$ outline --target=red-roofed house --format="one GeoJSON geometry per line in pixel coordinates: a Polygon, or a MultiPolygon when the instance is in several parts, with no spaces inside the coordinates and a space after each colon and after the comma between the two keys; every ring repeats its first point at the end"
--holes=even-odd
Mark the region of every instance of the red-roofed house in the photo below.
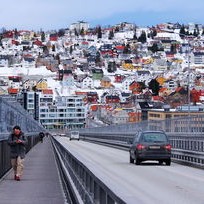
{"type": "Polygon", "coordinates": [[[53,90],[51,89],[43,89],[42,92],[44,94],[53,94],[53,90]]]}

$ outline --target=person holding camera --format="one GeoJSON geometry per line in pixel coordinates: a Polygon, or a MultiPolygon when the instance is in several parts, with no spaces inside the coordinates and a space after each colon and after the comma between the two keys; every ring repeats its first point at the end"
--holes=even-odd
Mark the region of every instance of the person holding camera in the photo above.
{"type": "Polygon", "coordinates": [[[21,130],[20,126],[14,126],[11,134],[9,135],[8,140],[8,145],[10,146],[10,150],[11,164],[14,171],[14,179],[19,182],[23,173],[24,165],[24,160],[26,152],[26,146],[28,141],[27,138],[21,130]]]}

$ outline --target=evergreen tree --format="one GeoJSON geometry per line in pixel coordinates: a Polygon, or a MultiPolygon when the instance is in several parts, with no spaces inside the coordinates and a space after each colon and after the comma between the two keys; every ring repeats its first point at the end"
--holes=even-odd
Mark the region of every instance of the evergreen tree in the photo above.
{"type": "Polygon", "coordinates": [[[96,64],[99,64],[101,61],[101,56],[99,51],[97,51],[95,61],[96,64]]]}
{"type": "Polygon", "coordinates": [[[195,28],[194,30],[193,34],[196,38],[199,34],[198,32],[195,28]]]}
{"type": "Polygon", "coordinates": [[[108,67],[107,71],[110,73],[112,73],[116,71],[116,65],[115,61],[112,61],[108,63],[108,67]]]}
{"type": "Polygon", "coordinates": [[[147,39],[145,31],[142,31],[142,32],[139,38],[138,37],[138,42],[145,43],[146,43],[147,39]]]}
{"type": "Polygon", "coordinates": [[[136,30],[134,31],[133,40],[137,40],[136,30]]]}
{"type": "Polygon", "coordinates": [[[157,96],[159,92],[160,87],[159,83],[156,79],[152,79],[149,83],[149,89],[151,89],[153,94],[153,96],[157,96]]]}
{"type": "Polygon", "coordinates": [[[44,42],[45,42],[45,35],[44,31],[42,31],[41,36],[41,41],[44,42]]]}
{"type": "Polygon", "coordinates": [[[155,52],[159,51],[159,49],[157,43],[153,43],[153,45],[148,49],[154,53],[157,53],[155,52]]]}
{"type": "Polygon", "coordinates": [[[43,46],[43,52],[45,55],[49,54],[49,51],[47,46],[43,46]]]}
{"type": "Polygon", "coordinates": [[[145,89],[146,87],[145,82],[138,82],[138,84],[140,84],[141,91],[145,89]]]}
{"type": "Polygon", "coordinates": [[[181,38],[182,38],[186,35],[185,26],[183,24],[180,29],[180,32],[179,33],[181,38]]]}
{"type": "Polygon", "coordinates": [[[152,37],[154,37],[158,34],[157,33],[156,29],[153,29],[152,33],[152,37]]]}
{"type": "Polygon", "coordinates": [[[172,53],[176,53],[176,44],[171,44],[170,50],[172,53]]]}
{"type": "Polygon", "coordinates": [[[119,27],[117,26],[116,25],[115,32],[119,32],[119,27]]]}
{"type": "Polygon", "coordinates": [[[18,32],[16,28],[14,31],[14,38],[17,39],[18,39],[18,32]]]}
{"type": "Polygon", "coordinates": [[[64,29],[60,29],[58,32],[58,36],[61,37],[65,35],[65,30],[64,29]]]}
{"type": "Polygon", "coordinates": [[[85,33],[83,26],[80,32],[80,34],[82,37],[85,33]]]}
{"type": "Polygon", "coordinates": [[[102,38],[102,34],[101,27],[100,25],[97,29],[97,35],[98,39],[101,39],[102,38]]]}
{"type": "Polygon", "coordinates": [[[60,63],[60,55],[58,53],[55,57],[55,58],[58,62],[59,65],[60,63]]]}
{"type": "Polygon", "coordinates": [[[75,36],[79,36],[79,35],[76,28],[74,30],[75,36]]]}
{"type": "Polygon", "coordinates": [[[200,32],[198,24],[195,24],[195,27],[197,35],[198,37],[200,34],[200,32]]]}
{"type": "Polygon", "coordinates": [[[70,48],[69,53],[72,54],[73,50],[73,46],[70,46],[70,48]]]}
{"type": "Polygon", "coordinates": [[[56,48],[55,50],[55,45],[53,43],[52,47],[52,51],[55,52],[56,48]]]}
{"type": "Polygon", "coordinates": [[[124,47],[123,54],[130,54],[131,53],[130,49],[130,45],[128,44],[124,47]]]}
{"type": "Polygon", "coordinates": [[[114,35],[114,34],[113,30],[110,30],[108,39],[110,40],[113,39],[114,35]]]}

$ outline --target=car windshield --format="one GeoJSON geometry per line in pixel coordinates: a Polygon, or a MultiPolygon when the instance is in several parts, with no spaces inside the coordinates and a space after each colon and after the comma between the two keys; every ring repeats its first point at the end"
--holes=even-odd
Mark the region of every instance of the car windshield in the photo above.
{"type": "Polygon", "coordinates": [[[147,142],[166,142],[167,140],[167,138],[165,134],[161,133],[144,133],[142,136],[142,141],[147,142]]]}

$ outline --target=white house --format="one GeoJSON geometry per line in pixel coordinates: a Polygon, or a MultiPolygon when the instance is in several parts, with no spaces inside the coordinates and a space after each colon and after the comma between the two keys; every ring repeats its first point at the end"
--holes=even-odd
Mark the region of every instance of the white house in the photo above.
{"type": "Polygon", "coordinates": [[[94,88],[94,86],[93,79],[90,77],[89,76],[85,77],[82,81],[81,86],[83,88],[94,88]]]}

